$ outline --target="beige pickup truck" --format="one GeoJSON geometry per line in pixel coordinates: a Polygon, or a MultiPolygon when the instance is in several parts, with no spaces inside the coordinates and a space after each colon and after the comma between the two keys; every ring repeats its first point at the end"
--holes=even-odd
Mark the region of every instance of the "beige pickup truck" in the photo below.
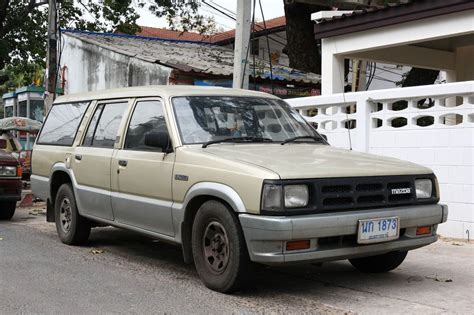
{"type": "Polygon", "coordinates": [[[347,259],[358,269],[365,272],[387,272],[400,265],[410,250],[436,242],[437,225],[447,220],[448,208],[439,203],[439,191],[436,177],[430,169],[409,162],[330,147],[326,140],[293,109],[279,98],[263,93],[231,89],[182,86],[148,86],[62,96],[57,99],[49,113],[33,150],[31,183],[34,193],[47,201],[47,221],[55,222],[59,237],[65,244],[80,244],[87,241],[92,227],[108,225],[133,231],[182,246],[184,260],[189,263],[194,262],[199,276],[207,287],[222,292],[231,292],[241,288],[252,279],[249,275],[255,263],[271,265],[320,262],[347,259]]]}

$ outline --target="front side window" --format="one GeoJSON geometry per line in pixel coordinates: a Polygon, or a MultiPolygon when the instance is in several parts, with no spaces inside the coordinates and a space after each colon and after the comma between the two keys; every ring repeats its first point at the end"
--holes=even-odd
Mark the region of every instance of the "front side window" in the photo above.
{"type": "Polygon", "coordinates": [[[80,102],[76,103],[55,104],[51,109],[41,131],[41,133],[38,139],[38,144],[61,145],[65,145],[69,146],[72,145],[80,123],[89,103],[90,102],[80,102]]]}
{"type": "Polygon", "coordinates": [[[269,141],[280,142],[297,137],[320,137],[314,129],[305,121],[303,117],[283,101],[278,99],[228,96],[191,96],[187,97],[176,97],[172,100],[176,118],[183,144],[197,144],[229,138],[240,138],[244,137],[265,139],[269,141]]]}
{"type": "Polygon", "coordinates": [[[124,149],[144,151],[155,151],[153,152],[161,151],[161,149],[154,147],[145,146],[145,138],[148,133],[165,132],[167,131],[166,122],[161,102],[156,100],[151,100],[149,101],[138,101],[131,119],[128,129],[125,141],[124,149]]]}
{"type": "Polygon", "coordinates": [[[97,107],[89,125],[83,144],[84,146],[88,146],[106,148],[113,148],[115,143],[120,124],[122,120],[125,111],[128,105],[128,102],[121,102],[119,103],[113,103],[102,105],[102,104],[97,107]]]}

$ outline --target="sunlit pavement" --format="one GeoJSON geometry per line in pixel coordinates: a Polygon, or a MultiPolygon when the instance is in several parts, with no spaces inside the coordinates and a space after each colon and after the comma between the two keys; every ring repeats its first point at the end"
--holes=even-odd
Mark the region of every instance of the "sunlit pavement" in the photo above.
{"type": "Polygon", "coordinates": [[[392,314],[413,313],[471,313],[474,296],[474,245],[463,242],[443,240],[427,247],[410,252],[405,262],[396,270],[387,274],[363,274],[357,271],[346,261],[328,263],[321,266],[302,266],[282,268],[261,268],[248,290],[232,295],[220,294],[209,290],[202,285],[192,265],[185,265],[179,248],[131,233],[112,228],[97,228],[92,231],[89,245],[80,247],[64,246],[57,238],[54,224],[46,223],[39,207],[18,210],[12,222],[0,222],[0,313],[70,313],[74,314],[105,313],[193,313],[338,313],[392,314]]]}

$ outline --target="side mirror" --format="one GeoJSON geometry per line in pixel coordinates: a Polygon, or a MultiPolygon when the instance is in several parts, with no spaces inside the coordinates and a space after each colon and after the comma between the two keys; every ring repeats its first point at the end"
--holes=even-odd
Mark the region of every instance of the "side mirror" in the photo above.
{"type": "Polygon", "coordinates": [[[319,134],[327,143],[328,140],[327,135],[319,133],[321,134],[319,134]]]}
{"type": "Polygon", "coordinates": [[[162,152],[167,153],[173,152],[170,136],[169,136],[168,132],[150,132],[145,135],[145,145],[148,146],[162,149],[162,152]]]}
{"type": "Polygon", "coordinates": [[[3,139],[0,139],[0,149],[6,149],[7,147],[7,140],[3,139]]]}

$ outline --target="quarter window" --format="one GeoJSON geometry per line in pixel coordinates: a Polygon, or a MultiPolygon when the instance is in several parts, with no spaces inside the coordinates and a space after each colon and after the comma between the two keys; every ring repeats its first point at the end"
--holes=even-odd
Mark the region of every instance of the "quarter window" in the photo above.
{"type": "Polygon", "coordinates": [[[73,142],[77,132],[78,127],[87,108],[90,102],[81,102],[77,103],[55,104],[51,109],[45,122],[38,140],[38,144],[59,145],[70,146],[73,142]]]}
{"type": "Polygon", "coordinates": [[[113,148],[114,146],[120,124],[124,113],[128,105],[128,102],[122,102],[120,103],[114,103],[103,105],[99,105],[96,110],[89,125],[83,145],[86,146],[109,148],[113,148]]]}
{"type": "Polygon", "coordinates": [[[161,102],[156,100],[150,101],[139,101],[136,106],[128,129],[124,148],[130,150],[149,151],[160,152],[161,150],[155,147],[150,147],[145,145],[145,138],[148,133],[165,132],[167,131],[166,122],[161,102]]]}

